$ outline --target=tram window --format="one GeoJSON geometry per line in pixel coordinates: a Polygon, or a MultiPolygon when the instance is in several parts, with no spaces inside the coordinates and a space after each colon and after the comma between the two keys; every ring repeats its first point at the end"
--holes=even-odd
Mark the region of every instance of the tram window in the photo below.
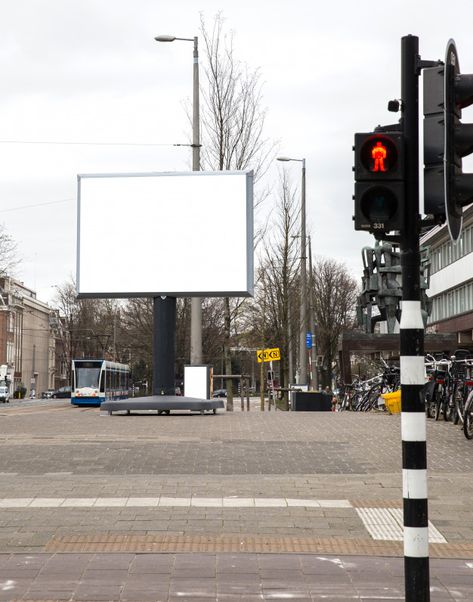
{"type": "Polygon", "coordinates": [[[77,388],[88,387],[92,387],[94,388],[98,386],[99,376],[100,372],[100,368],[96,367],[83,367],[79,366],[76,370],[76,384],[77,388]]]}

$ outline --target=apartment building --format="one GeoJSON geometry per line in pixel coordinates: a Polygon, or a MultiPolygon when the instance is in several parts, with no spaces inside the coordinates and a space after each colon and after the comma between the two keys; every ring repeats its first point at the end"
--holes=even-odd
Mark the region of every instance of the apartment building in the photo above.
{"type": "Polygon", "coordinates": [[[427,332],[456,333],[458,345],[473,348],[473,205],[464,210],[463,226],[461,236],[457,242],[453,243],[450,239],[447,225],[437,226],[421,238],[421,246],[429,247],[431,260],[429,296],[432,300],[432,311],[428,321],[428,327],[427,332]]]}
{"type": "Polygon", "coordinates": [[[26,388],[26,395],[30,396],[33,391],[37,397],[43,392],[64,384],[64,364],[62,351],[63,343],[58,332],[58,315],[47,304],[37,299],[34,291],[15,279],[3,276],[0,280],[0,365],[7,365],[12,394],[22,388],[26,388]]]}

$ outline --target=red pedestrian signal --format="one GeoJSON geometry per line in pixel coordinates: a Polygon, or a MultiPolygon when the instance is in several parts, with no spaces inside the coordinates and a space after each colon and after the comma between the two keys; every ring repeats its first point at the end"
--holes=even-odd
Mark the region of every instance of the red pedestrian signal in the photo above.
{"type": "Polygon", "coordinates": [[[370,134],[357,136],[364,136],[359,149],[359,160],[358,169],[355,165],[357,176],[363,175],[359,172],[366,172],[379,175],[383,174],[396,173],[398,169],[398,141],[389,136],[382,134],[370,134]]]}
{"type": "Polygon", "coordinates": [[[400,229],[403,217],[404,208],[403,141],[402,134],[397,132],[355,134],[355,197],[355,229],[369,231],[382,238],[383,234],[400,229]]]}
{"type": "Polygon", "coordinates": [[[384,172],[388,170],[385,165],[385,161],[387,160],[387,148],[383,145],[381,141],[377,141],[375,145],[372,147],[371,154],[374,163],[372,171],[377,172],[375,171],[380,171],[384,172]]]}

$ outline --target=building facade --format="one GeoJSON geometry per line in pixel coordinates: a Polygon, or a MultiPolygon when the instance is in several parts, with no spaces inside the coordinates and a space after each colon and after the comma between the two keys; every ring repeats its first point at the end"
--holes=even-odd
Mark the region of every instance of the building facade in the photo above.
{"type": "Polygon", "coordinates": [[[450,238],[447,225],[439,226],[434,228],[421,238],[421,246],[429,248],[431,265],[430,270],[430,285],[427,293],[432,301],[432,311],[428,321],[428,332],[456,333],[458,345],[473,348],[473,206],[469,206],[464,212],[462,233],[458,241],[454,244],[450,238]]]}
{"type": "Polygon", "coordinates": [[[34,395],[37,397],[49,389],[54,389],[64,384],[64,363],[63,344],[58,325],[59,317],[49,306],[36,298],[36,293],[17,280],[3,276],[0,280],[0,365],[7,365],[11,395],[22,390],[28,396],[34,395]]]}

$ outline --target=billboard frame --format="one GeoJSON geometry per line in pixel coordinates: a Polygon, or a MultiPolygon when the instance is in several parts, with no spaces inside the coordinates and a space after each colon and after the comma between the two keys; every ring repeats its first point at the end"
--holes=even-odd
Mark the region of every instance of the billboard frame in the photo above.
{"type": "MultiPolygon", "coordinates": [[[[179,172],[144,172],[110,173],[86,173],[77,175],[77,226],[76,289],[78,298],[103,298],[174,297],[249,297],[254,295],[254,259],[253,246],[254,242],[253,191],[254,174],[252,170],[243,170],[239,171],[201,171],[179,172]],[[245,186],[246,202],[245,200],[246,223],[245,249],[246,255],[246,281],[245,290],[176,290],[120,291],[81,292],[81,195],[81,182],[86,179],[99,178],[141,178],[187,176],[196,177],[208,176],[219,177],[228,175],[238,175],[245,176],[246,181],[245,186]]],[[[219,253],[217,244],[215,248],[219,253]]]]}

